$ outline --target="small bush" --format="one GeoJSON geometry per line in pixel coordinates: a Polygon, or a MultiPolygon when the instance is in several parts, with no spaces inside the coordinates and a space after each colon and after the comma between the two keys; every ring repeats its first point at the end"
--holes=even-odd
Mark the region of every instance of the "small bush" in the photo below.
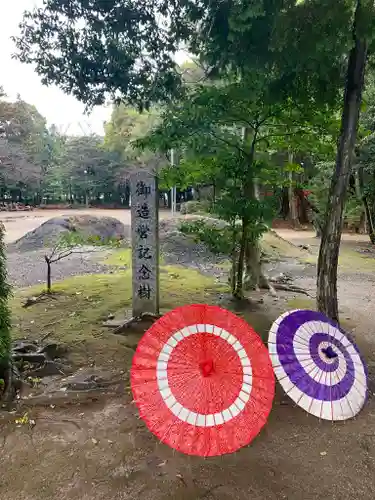
{"type": "Polygon", "coordinates": [[[181,214],[205,213],[209,212],[211,208],[211,204],[210,202],[206,200],[207,201],[189,201],[181,204],[181,208],[180,210],[181,214]]]}
{"type": "Polygon", "coordinates": [[[214,221],[209,222],[203,219],[199,219],[197,220],[181,222],[179,230],[184,234],[192,235],[196,242],[204,243],[211,252],[217,254],[230,255],[233,246],[231,226],[220,226],[214,221]]]}

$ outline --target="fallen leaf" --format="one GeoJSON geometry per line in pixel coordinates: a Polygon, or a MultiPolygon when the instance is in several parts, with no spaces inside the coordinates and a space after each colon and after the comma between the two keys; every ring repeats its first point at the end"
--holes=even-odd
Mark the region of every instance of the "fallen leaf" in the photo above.
{"type": "MultiPolygon", "coordinates": [[[[162,467],[166,465],[167,461],[168,460],[165,460],[159,464],[158,463],[158,467],[162,467]]],[[[178,476],[179,475],[175,476],[178,477],[178,476]]],[[[181,477],[182,479],[182,476],[181,477]]]]}

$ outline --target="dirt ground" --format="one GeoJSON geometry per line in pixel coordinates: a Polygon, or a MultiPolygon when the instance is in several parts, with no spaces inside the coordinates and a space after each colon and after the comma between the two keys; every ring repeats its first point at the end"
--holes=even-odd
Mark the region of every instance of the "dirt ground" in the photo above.
{"type": "MultiPolygon", "coordinates": [[[[345,236],[340,267],[339,293],[343,319],[354,327],[354,336],[368,364],[370,375],[370,398],[357,418],[343,423],[320,421],[297,407],[283,393],[279,385],[268,423],[252,443],[235,454],[206,460],[180,454],[159,443],[138,418],[136,409],[131,400],[128,378],[129,356],[123,362],[124,376],[105,393],[61,394],[59,398],[47,396],[34,405],[25,405],[15,413],[0,412],[0,497],[9,500],[138,500],[280,500],[322,500],[374,500],[375,494],[375,345],[373,322],[375,267],[373,255],[362,257],[358,250],[368,251],[367,238],[345,236]],[[26,412],[35,425],[16,425],[16,416],[26,412]]],[[[297,245],[309,245],[310,256],[305,263],[285,262],[275,267],[275,271],[290,272],[297,283],[314,293],[316,256],[319,242],[310,233],[279,230],[280,234],[297,245]]],[[[265,297],[261,313],[266,319],[257,331],[265,338],[272,319],[288,308],[313,306],[313,299],[298,295],[279,294],[279,299],[265,297]]],[[[22,237],[18,224],[23,220],[23,231],[35,228],[44,218],[63,214],[44,212],[40,217],[6,221],[9,238],[22,237]]],[[[244,315],[250,323],[256,324],[258,312],[249,310],[244,315]]],[[[127,210],[116,214],[111,210],[109,214],[127,223],[122,217],[131,215],[127,210]]]]}
{"type": "Polygon", "coordinates": [[[175,500],[277,500],[281,499],[296,500],[325,499],[340,500],[373,499],[375,494],[374,474],[375,470],[375,438],[374,434],[375,408],[373,400],[357,419],[341,424],[321,422],[277,396],[268,424],[252,444],[234,454],[206,460],[182,455],[157,442],[137,417],[135,408],[129,401],[129,397],[120,389],[120,394],[109,396],[99,401],[30,411],[37,424],[32,430],[24,426],[14,429],[13,423],[3,424],[3,440],[0,460],[2,475],[0,488],[1,498],[12,500],[106,500],[175,500]]]}

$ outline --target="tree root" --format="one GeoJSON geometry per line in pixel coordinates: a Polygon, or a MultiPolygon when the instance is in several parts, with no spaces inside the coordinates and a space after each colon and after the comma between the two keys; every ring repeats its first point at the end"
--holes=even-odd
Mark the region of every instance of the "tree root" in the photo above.
{"type": "Polygon", "coordinates": [[[0,395],[0,399],[5,405],[11,403],[22,389],[27,386],[33,386],[29,381],[34,378],[37,379],[49,376],[60,375],[65,376],[62,363],[56,360],[60,355],[59,347],[55,344],[49,344],[42,346],[37,343],[33,343],[25,341],[15,341],[15,345],[12,346],[9,359],[9,363],[0,374],[4,380],[4,389],[0,395]]]}
{"type": "Polygon", "coordinates": [[[161,317],[161,315],[159,314],[148,313],[144,312],[146,313],[141,313],[139,316],[133,317],[128,320],[127,320],[122,324],[114,329],[113,333],[118,335],[124,333],[127,329],[131,328],[134,324],[140,323],[143,321],[151,321],[151,322],[155,321],[161,317]]]}
{"type": "Polygon", "coordinates": [[[12,357],[14,361],[20,361],[30,363],[41,364],[46,363],[47,359],[44,353],[13,353],[12,357]]]}
{"type": "Polygon", "coordinates": [[[284,284],[274,283],[273,286],[276,290],[287,291],[295,293],[298,293],[306,295],[312,298],[314,298],[311,294],[304,289],[297,286],[292,285],[288,285],[284,284]]]}
{"type": "Polygon", "coordinates": [[[37,296],[28,297],[22,306],[23,308],[27,308],[31,306],[41,302],[45,300],[52,299],[57,300],[57,298],[53,293],[45,291],[43,291],[37,296]]]}

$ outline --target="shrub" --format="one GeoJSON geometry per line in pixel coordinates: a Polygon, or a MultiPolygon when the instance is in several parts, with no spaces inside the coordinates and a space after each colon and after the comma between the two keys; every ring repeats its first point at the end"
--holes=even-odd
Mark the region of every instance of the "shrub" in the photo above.
{"type": "Polygon", "coordinates": [[[196,220],[189,220],[181,222],[179,230],[184,234],[192,235],[196,242],[204,243],[212,253],[219,254],[230,255],[233,244],[233,239],[232,230],[229,225],[225,225],[221,222],[213,220],[209,221],[204,219],[200,219],[196,220]]]}
{"type": "Polygon", "coordinates": [[[209,212],[211,208],[211,204],[210,202],[206,200],[207,201],[189,201],[181,204],[181,208],[180,210],[181,214],[205,213],[209,212]]]}

